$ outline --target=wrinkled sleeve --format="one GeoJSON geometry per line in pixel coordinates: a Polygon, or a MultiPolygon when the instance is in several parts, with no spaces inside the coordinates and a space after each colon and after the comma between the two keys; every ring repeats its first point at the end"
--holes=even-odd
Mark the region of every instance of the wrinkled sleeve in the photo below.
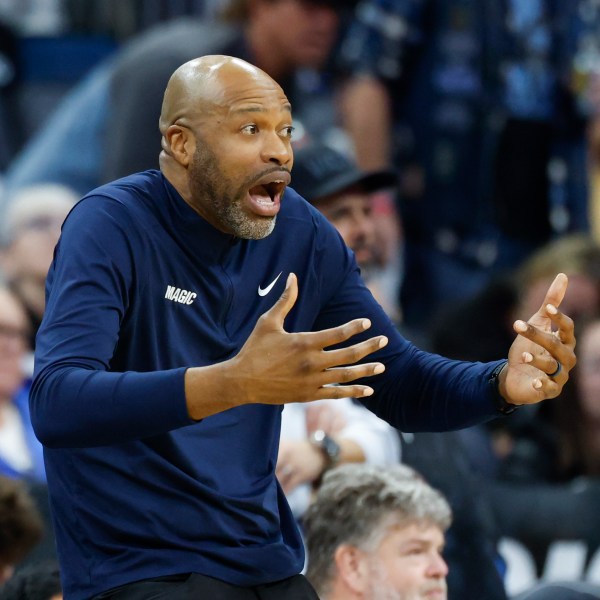
{"type": "Polygon", "coordinates": [[[133,252],[130,243],[135,227],[123,206],[115,200],[102,197],[88,197],[79,203],[67,218],[47,280],[47,304],[45,314],[36,342],[35,370],[30,401],[32,422],[37,436],[44,445],[51,447],[82,447],[112,444],[157,434],[190,424],[186,408],[184,388],[184,369],[150,372],[111,372],[110,367],[135,277],[133,252]]]}

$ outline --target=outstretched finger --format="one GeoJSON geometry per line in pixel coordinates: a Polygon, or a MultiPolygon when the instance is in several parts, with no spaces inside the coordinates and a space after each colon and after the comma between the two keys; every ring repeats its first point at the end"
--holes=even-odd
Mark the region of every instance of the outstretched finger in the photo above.
{"type": "Polygon", "coordinates": [[[560,306],[566,292],[568,284],[568,277],[563,273],[559,273],[555,278],[549,287],[544,300],[540,308],[541,312],[546,313],[545,306],[550,304],[556,307],[560,306]]]}
{"type": "Polygon", "coordinates": [[[371,321],[367,318],[358,318],[335,327],[318,331],[310,332],[304,334],[305,341],[308,346],[314,348],[323,349],[337,345],[347,341],[354,336],[365,331],[371,327],[371,321]]]}
{"type": "Polygon", "coordinates": [[[377,351],[386,346],[388,342],[388,338],[382,335],[371,338],[350,346],[333,350],[326,351],[322,355],[324,362],[325,368],[329,368],[356,363],[370,354],[377,351]]]}
{"type": "Polygon", "coordinates": [[[294,273],[290,273],[287,279],[285,289],[279,298],[269,310],[263,314],[261,318],[264,320],[272,320],[277,328],[283,330],[284,322],[285,319],[293,307],[298,297],[298,285],[296,276],[294,273]]]}
{"type": "Polygon", "coordinates": [[[347,366],[331,368],[324,371],[319,377],[321,385],[326,385],[343,384],[363,378],[381,374],[385,371],[385,366],[381,363],[374,362],[365,364],[347,366]]]}
{"type": "Polygon", "coordinates": [[[352,398],[358,398],[367,397],[373,395],[374,391],[370,386],[354,384],[356,385],[326,385],[318,389],[314,396],[311,400],[333,399],[352,398]]]}

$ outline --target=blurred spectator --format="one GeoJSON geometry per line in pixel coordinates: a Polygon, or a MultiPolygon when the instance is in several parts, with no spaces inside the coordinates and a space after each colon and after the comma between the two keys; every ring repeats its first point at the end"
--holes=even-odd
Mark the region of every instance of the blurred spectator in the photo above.
{"type": "Polygon", "coordinates": [[[388,270],[389,266],[377,255],[376,240],[378,233],[373,213],[373,206],[378,192],[394,189],[398,182],[393,170],[361,171],[352,159],[341,152],[321,143],[310,143],[295,151],[291,186],[301,195],[310,202],[335,226],[347,245],[354,251],[363,279],[375,297],[392,319],[398,319],[396,308],[396,300],[391,292],[393,285],[388,279],[395,279],[396,274],[388,270]]]}
{"type": "MultiPolygon", "coordinates": [[[[400,457],[398,432],[359,403],[347,398],[339,400],[326,400],[305,404],[289,404],[283,409],[281,435],[277,473],[295,517],[300,518],[309,504],[312,492],[326,470],[336,465],[351,462],[367,462],[371,464],[382,465],[397,463],[400,457]]],[[[369,286],[374,280],[367,275],[376,269],[373,252],[375,234],[370,202],[374,192],[395,185],[395,176],[391,171],[363,172],[348,158],[336,150],[319,143],[311,143],[295,152],[292,187],[326,216],[336,228],[345,242],[353,251],[369,286]]]]}
{"type": "Polygon", "coordinates": [[[60,228],[65,217],[78,198],[71,189],[55,184],[41,184],[22,189],[11,201],[2,223],[1,235],[0,264],[9,286],[22,303],[28,315],[31,350],[35,344],[35,336],[43,315],[45,306],[45,280],[60,233],[60,228]]]}
{"type": "Polygon", "coordinates": [[[20,570],[12,576],[0,590],[0,600],[63,600],[58,563],[54,562],[40,562],[20,570]]]}
{"type": "Polygon", "coordinates": [[[444,544],[444,533],[451,521],[451,511],[443,496],[432,488],[411,469],[401,465],[384,469],[363,465],[348,465],[334,469],[326,474],[314,502],[309,508],[304,521],[308,553],[308,577],[322,600],[379,600],[397,598],[430,598],[447,599],[445,578],[448,570],[442,555],[444,544]]]}
{"type": "MultiPolygon", "coordinates": [[[[544,407],[522,407],[509,418],[496,420],[488,425],[459,431],[454,434],[466,465],[480,491],[478,503],[490,514],[496,537],[516,540],[526,548],[533,562],[533,578],[556,575],[547,572],[550,549],[565,541],[578,542],[583,548],[582,568],[588,564],[600,545],[600,461],[594,408],[583,409],[583,397],[596,398],[593,369],[585,371],[594,361],[594,324],[600,314],[600,246],[589,236],[577,234],[561,238],[542,247],[531,255],[512,277],[494,280],[477,296],[441,313],[433,328],[431,339],[433,351],[464,360],[492,360],[506,354],[512,333],[511,324],[517,316],[540,306],[543,301],[543,288],[558,270],[569,275],[570,285],[561,307],[583,327],[577,332],[579,362],[561,396],[544,407]]],[[[513,559],[508,567],[523,568],[523,559],[513,559]]],[[[451,492],[434,481],[446,494],[452,505],[451,492]]],[[[403,450],[403,456],[408,460],[411,452],[403,450]]],[[[578,570],[573,577],[582,577],[583,573],[578,570]]]]}
{"type": "MultiPolygon", "coordinates": [[[[560,308],[578,323],[588,320],[600,313],[600,247],[591,237],[584,234],[572,234],[553,241],[534,252],[512,276],[494,279],[478,294],[471,299],[442,311],[432,324],[429,337],[432,351],[461,360],[494,360],[506,355],[513,337],[512,322],[522,314],[532,314],[544,300],[544,289],[552,280],[556,272],[563,272],[569,276],[569,286],[560,308]]],[[[459,433],[478,471],[488,477],[496,477],[499,463],[510,451],[513,437],[521,429],[537,425],[537,408],[524,407],[509,419],[496,420],[488,425],[469,429],[459,433]],[[489,437],[490,430],[493,437],[491,447],[489,437]]],[[[552,402],[552,406],[543,410],[552,410],[558,405],[552,402]]]]}
{"type": "Polygon", "coordinates": [[[402,461],[423,475],[430,484],[442,493],[452,508],[453,521],[446,533],[446,542],[444,554],[449,570],[447,581],[449,600],[507,600],[503,578],[506,570],[498,548],[499,533],[493,512],[485,491],[485,482],[476,476],[458,432],[402,434],[402,461]]]}
{"type": "Polygon", "coordinates": [[[5,201],[20,187],[41,181],[52,181],[74,187],[81,195],[102,183],[134,172],[157,167],[160,142],[158,122],[165,86],[172,72],[187,60],[206,54],[224,54],[243,58],[263,69],[281,84],[293,105],[298,132],[304,127],[319,134],[334,118],[328,62],[337,39],[343,8],[354,3],[338,0],[234,0],[221,22],[188,18],[166,22],[142,33],[88,75],[64,100],[42,130],[25,147],[7,171],[5,201]],[[108,132],[108,114],[111,124],[108,132]]]}
{"type": "Polygon", "coordinates": [[[578,330],[578,363],[562,395],[549,405],[537,411],[516,430],[512,430],[507,452],[499,464],[497,478],[501,484],[500,489],[505,490],[494,504],[502,531],[523,542],[532,551],[539,574],[543,571],[549,546],[556,540],[580,540],[586,545],[587,563],[600,547],[600,516],[597,509],[600,504],[600,318],[596,317],[578,330]],[[501,504],[509,494],[513,497],[512,508],[508,512],[501,504]],[[521,503],[514,502],[521,495],[521,503]],[[532,498],[538,498],[534,504],[532,498]]]}
{"type": "Polygon", "coordinates": [[[22,35],[35,36],[52,36],[61,34],[67,29],[68,21],[63,0],[4,0],[0,4],[0,18],[4,19],[22,35]]]}
{"type": "Polygon", "coordinates": [[[42,521],[37,509],[23,482],[6,477],[0,475],[0,584],[4,583],[13,575],[15,567],[21,562],[34,547],[42,537],[43,529],[42,521]]]}
{"type": "Polygon", "coordinates": [[[517,269],[492,279],[477,295],[465,301],[448,306],[434,318],[428,331],[429,344],[435,352],[463,360],[495,360],[506,355],[514,336],[512,325],[515,319],[525,314],[533,314],[542,303],[545,290],[557,272],[563,272],[569,276],[569,286],[560,308],[576,322],[589,319],[600,311],[600,246],[587,234],[570,234],[550,242],[537,250],[517,269]]]}
{"type": "Polygon", "coordinates": [[[554,235],[588,228],[585,146],[586,122],[598,107],[590,105],[588,90],[589,52],[599,45],[600,11],[597,3],[581,0],[566,3],[547,0],[473,3],[460,0],[363,0],[357,8],[356,19],[342,47],[342,62],[353,75],[344,97],[344,119],[354,140],[360,165],[376,169],[394,162],[401,170],[400,206],[404,236],[401,300],[404,320],[409,327],[422,328],[439,307],[473,296],[496,273],[515,266],[554,235]]]}
{"type": "Polygon", "coordinates": [[[29,413],[29,390],[30,384],[25,375],[25,359],[28,349],[29,330],[26,313],[15,295],[6,286],[0,286],[0,474],[12,477],[30,477],[39,481],[45,481],[45,472],[42,448],[33,431],[29,413]]]}
{"type": "MultiPolygon", "coordinates": [[[[559,451],[558,463],[560,471],[568,476],[586,475],[600,478],[600,319],[595,319],[579,330],[578,336],[579,354],[578,366],[574,374],[572,387],[576,388],[572,404],[568,408],[568,414],[573,415],[568,422],[564,418],[564,414],[559,416],[556,421],[562,430],[559,434],[559,442],[563,451],[559,451]]],[[[557,412],[566,407],[564,400],[569,394],[564,391],[562,406],[553,407],[557,412]]]]}
{"type": "Polygon", "coordinates": [[[281,438],[277,466],[277,475],[296,518],[301,518],[309,504],[313,492],[318,486],[324,473],[339,464],[350,463],[367,463],[380,466],[398,463],[400,456],[400,446],[397,431],[364,407],[348,398],[316,401],[309,404],[290,404],[285,406],[282,416],[281,438]]]}

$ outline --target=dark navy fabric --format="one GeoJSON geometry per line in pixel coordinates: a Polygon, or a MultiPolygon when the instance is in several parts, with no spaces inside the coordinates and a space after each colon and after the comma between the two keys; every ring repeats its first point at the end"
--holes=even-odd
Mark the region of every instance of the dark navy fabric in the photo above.
{"type": "Polygon", "coordinates": [[[184,377],[186,367],[216,363],[237,355],[259,318],[280,297],[290,271],[298,275],[300,297],[284,323],[287,331],[323,330],[357,317],[368,317],[374,325],[366,335],[387,334],[391,343],[373,356],[386,363],[386,373],[368,381],[377,391],[365,404],[383,418],[404,430],[441,430],[471,425],[496,415],[486,379],[497,363],[475,364],[451,361],[420,351],[401,337],[362,282],[353,256],[328,221],[291,189],[287,190],[274,232],[262,241],[241,240],[216,230],[190,208],[159,171],[147,171],[96,189],[78,203],[67,218],[47,280],[47,310],[37,338],[35,371],[31,397],[33,427],[43,444],[66,598],[86,598],[132,581],[184,572],[205,574],[236,585],[260,585],[298,574],[304,563],[302,541],[275,474],[282,407],[246,404],[193,423],[186,412],[184,377]],[[256,293],[279,277],[271,292],[263,297],[256,293]]]}

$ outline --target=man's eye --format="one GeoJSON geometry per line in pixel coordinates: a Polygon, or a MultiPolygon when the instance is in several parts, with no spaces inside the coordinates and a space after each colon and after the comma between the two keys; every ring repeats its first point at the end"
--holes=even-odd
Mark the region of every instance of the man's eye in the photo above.
{"type": "Polygon", "coordinates": [[[295,128],[292,126],[285,126],[280,132],[280,134],[284,137],[291,140],[293,132],[295,128]]]}
{"type": "Polygon", "coordinates": [[[250,124],[242,128],[242,132],[249,135],[255,135],[258,131],[258,127],[254,124],[250,124]]]}

